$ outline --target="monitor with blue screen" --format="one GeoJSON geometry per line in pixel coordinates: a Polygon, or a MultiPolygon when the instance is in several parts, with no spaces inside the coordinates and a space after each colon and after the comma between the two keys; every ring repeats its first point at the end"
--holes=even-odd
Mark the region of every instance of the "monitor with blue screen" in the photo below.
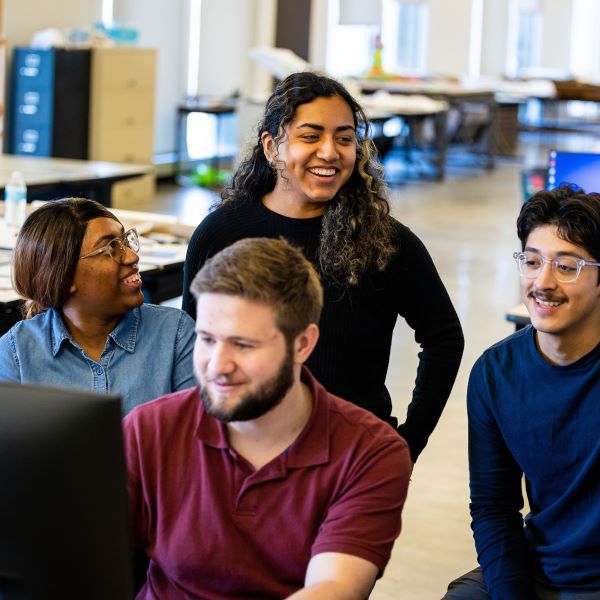
{"type": "Polygon", "coordinates": [[[551,150],[549,156],[547,189],[554,189],[565,183],[575,185],[583,190],[587,193],[595,192],[600,193],[600,153],[590,153],[570,152],[551,150]]]}

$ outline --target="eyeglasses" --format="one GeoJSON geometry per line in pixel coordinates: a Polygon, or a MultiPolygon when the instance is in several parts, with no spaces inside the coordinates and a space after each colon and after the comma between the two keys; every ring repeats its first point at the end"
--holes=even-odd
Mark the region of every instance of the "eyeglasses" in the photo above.
{"type": "Polygon", "coordinates": [[[123,264],[127,249],[130,249],[137,254],[140,248],[140,244],[138,235],[136,229],[129,229],[121,235],[116,237],[111,240],[104,246],[92,252],[80,257],[80,260],[88,258],[102,254],[106,254],[119,264],[123,264]]]}
{"type": "Polygon", "coordinates": [[[571,283],[577,280],[583,267],[588,266],[593,266],[600,267],[600,263],[577,258],[569,256],[562,256],[552,259],[544,258],[539,254],[532,252],[516,252],[512,254],[517,264],[520,275],[527,279],[534,279],[538,277],[542,270],[545,263],[550,263],[553,275],[558,282],[563,283],[571,283]]]}

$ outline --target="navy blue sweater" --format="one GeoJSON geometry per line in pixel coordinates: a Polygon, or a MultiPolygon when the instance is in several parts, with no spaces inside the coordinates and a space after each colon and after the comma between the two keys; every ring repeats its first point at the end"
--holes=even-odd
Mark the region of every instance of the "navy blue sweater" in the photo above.
{"type": "Polygon", "coordinates": [[[494,600],[523,600],[531,598],[531,583],[535,580],[561,590],[600,590],[600,344],[589,354],[569,366],[555,366],[544,360],[535,347],[534,328],[527,327],[488,349],[476,363],[470,377],[468,392],[470,478],[472,524],[479,559],[490,594],[494,600]],[[519,511],[523,506],[521,479],[524,473],[531,512],[524,523],[519,511]]]}
{"type": "MultiPolygon", "coordinates": [[[[399,249],[384,272],[369,272],[357,286],[337,286],[323,276],[324,306],[320,322],[320,338],[315,350],[307,362],[308,367],[327,390],[366,409],[395,426],[398,422],[391,414],[392,407],[389,393],[385,386],[393,332],[398,314],[405,318],[421,347],[415,385],[406,420],[398,429],[409,445],[413,462],[424,447],[440,416],[452,388],[462,355],[463,339],[460,323],[444,286],[426,249],[417,237],[406,227],[394,220],[396,243],[399,249]]],[[[303,250],[308,259],[316,265],[322,218],[297,219],[285,217],[266,208],[259,200],[238,205],[226,205],[209,214],[196,229],[189,245],[184,272],[183,308],[195,319],[195,302],[188,289],[194,276],[208,258],[240,239],[251,237],[283,237],[303,250]]]]}

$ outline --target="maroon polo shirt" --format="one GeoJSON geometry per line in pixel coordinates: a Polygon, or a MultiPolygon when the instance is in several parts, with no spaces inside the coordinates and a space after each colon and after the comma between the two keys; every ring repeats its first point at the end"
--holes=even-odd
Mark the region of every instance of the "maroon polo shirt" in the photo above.
{"type": "Polygon", "coordinates": [[[229,445],[224,424],[205,413],[196,388],[174,393],[137,407],[124,421],[124,428],[134,540],[137,548],[144,548],[150,559],[147,582],[136,598],[165,600],[187,598],[229,599],[234,598],[283,598],[302,588],[309,558],[323,552],[338,552],[357,556],[374,563],[382,574],[401,526],[401,512],[406,496],[411,463],[406,442],[387,424],[366,411],[327,392],[305,368],[301,378],[312,388],[313,410],[303,431],[287,450],[257,471],[229,445]]]}

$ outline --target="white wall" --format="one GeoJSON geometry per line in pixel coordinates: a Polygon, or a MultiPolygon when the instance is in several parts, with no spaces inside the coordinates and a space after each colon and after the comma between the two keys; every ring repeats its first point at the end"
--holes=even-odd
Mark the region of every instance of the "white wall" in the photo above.
{"type": "Polygon", "coordinates": [[[247,51],[252,44],[253,14],[254,2],[243,0],[203,0],[200,37],[199,94],[220,95],[226,96],[240,90],[245,82],[247,72],[251,65],[247,51]]]}
{"type": "Polygon", "coordinates": [[[177,106],[184,100],[186,92],[188,25],[189,16],[188,11],[189,0],[115,0],[113,5],[115,19],[139,29],[138,46],[157,49],[157,65],[155,97],[155,120],[154,143],[155,153],[165,153],[174,150],[177,106]]]}
{"type": "Polygon", "coordinates": [[[508,30],[508,20],[509,16],[508,5],[508,0],[485,0],[484,7],[482,41],[481,66],[481,74],[484,76],[501,76],[505,74],[506,68],[506,61],[508,30]]]}
{"type": "Polygon", "coordinates": [[[469,72],[469,54],[471,15],[471,0],[429,0],[429,44],[428,53],[429,61],[428,70],[433,73],[443,75],[457,75],[469,72]]]}
{"type": "Polygon", "coordinates": [[[327,33],[328,11],[329,0],[311,0],[311,17],[310,28],[309,51],[308,61],[319,69],[324,69],[326,64],[327,33]]]}
{"type": "Polygon", "coordinates": [[[573,17],[571,25],[571,61],[569,71],[578,76],[600,81],[600,39],[598,35],[598,23],[600,23],[600,2],[593,0],[573,0],[573,17]]]}
{"type": "Polygon", "coordinates": [[[548,0],[542,3],[543,9],[543,16],[542,67],[566,72],[570,71],[571,31],[572,8],[573,0],[548,0]]]}
{"type": "MultiPolygon", "coordinates": [[[[242,55],[247,55],[251,47],[268,46],[273,46],[276,38],[276,28],[277,0],[246,0],[253,5],[250,7],[251,19],[250,23],[251,33],[248,47],[241,49],[242,55]]],[[[273,81],[272,76],[251,59],[246,72],[242,95],[249,97],[261,96],[271,91],[273,81]]]]}
{"type": "Polygon", "coordinates": [[[28,45],[34,33],[43,29],[50,28],[62,29],[67,28],[87,28],[93,23],[100,20],[101,14],[101,0],[54,0],[50,1],[30,0],[10,0],[4,2],[4,23],[5,33],[9,47],[20,45],[28,45]]]}

